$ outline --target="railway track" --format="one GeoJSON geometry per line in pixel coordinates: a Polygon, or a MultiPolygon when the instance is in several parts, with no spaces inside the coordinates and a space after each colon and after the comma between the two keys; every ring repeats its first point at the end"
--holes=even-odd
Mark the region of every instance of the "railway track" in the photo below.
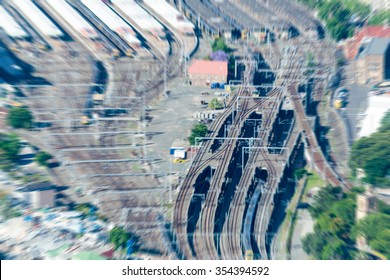
{"type": "MultiPolygon", "coordinates": [[[[241,244],[244,244],[241,233],[242,231],[244,209],[246,204],[245,201],[253,175],[253,167],[256,163],[261,153],[254,151],[249,157],[245,166],[244,171],[237,187],[238,190],[235,194],[230,207],[228,218],[224,226],[224,237],[226,238],[221,239],[222,257],[225,259],[242,259],[243,254],[242,253],[241,244]],[[234,234],[228,234],[230,233],[236,233],[234,234]]],[[[267,140],[267,133],[274,123],[268,120],[275,120],[272,114],[279,111],[280,105],[280,100],[283,98],[282,93],[279,89],[275,89],[269,93],[268,96],[277,100],[277,102],[272,102],[272,106],[267,100],[267,106],[262,107],[268,111],[263,111],[263,120],[266,120],[265,125],[261,129],[256,138],[260,139],[257,147],[264,146],[268,146],[267,140]]],[[[268,163],[267,152],[264,152],[263,156],[265,159],[267,169],[271,174],[274,169],[273,165],[268,163]]],[[[245,250],[251,250],[248,245],[245,250]]]]}

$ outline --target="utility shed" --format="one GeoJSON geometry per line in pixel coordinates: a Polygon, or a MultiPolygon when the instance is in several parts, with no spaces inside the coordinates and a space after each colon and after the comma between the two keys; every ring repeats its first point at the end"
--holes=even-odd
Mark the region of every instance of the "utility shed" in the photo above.
{"type": "Polygon", "coordinates": [[[28,202],[33,209],[44,208],[50,208],[55,206],[55,189],[53,185],[49,182],[41,182],[37,183],[33,183],[20,188],[15,191],[15,195],[28,202]]]}
{"type": "Polygon", "coordinates": [[[0,27],[4,29],[4,30],[10,37],[17,38],[25,38],[29,36],[26,32],[15,20],[1,5],[0,7],[0,27]]]}
{"type": "Polygon", "coordinates": [[[211,83],[215,82],[222,83],[227,83],[228,67],[228,62],[216,61],[198,60],[194,60],[194,61],[189,68],[188,71],[191,84],[197,86],[207,86],[211,83]]]}

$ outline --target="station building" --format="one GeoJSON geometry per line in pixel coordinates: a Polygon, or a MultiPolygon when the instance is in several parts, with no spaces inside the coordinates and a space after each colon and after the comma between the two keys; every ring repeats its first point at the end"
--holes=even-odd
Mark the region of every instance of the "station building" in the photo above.
{"type": "Polygon", "coordinates": [[[360,52],[357,56],[354,62],[355,74],[355,81],[360,84],[369,84],[378,83],[384,80],[390,79],[390,38],[374,38],[362,46],[360,52]]]}
{"type": "Polygon", "coordinates": [[[216,61],[198,60],[194,60],[194,61],[189,68],[188,71],[190,82],[192,85],[199,86],[208,86],[214,82],[223,83],[227,83],[228,69],[228,62],[216,61]]]}

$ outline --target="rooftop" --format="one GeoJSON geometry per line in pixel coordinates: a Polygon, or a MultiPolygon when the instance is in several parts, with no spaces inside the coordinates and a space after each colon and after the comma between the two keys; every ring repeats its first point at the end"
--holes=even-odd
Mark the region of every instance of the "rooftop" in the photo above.
{"type": "Polygon", "coordinates": [[[52,183],[50,182],[40,182],[36,183],[33,183],[25,186],[17,190],[20,192],[28,192],[39,191],[43,191],[47,190],[54,189],[54,187],[52,183]]]}
{"type": "Polygon", "coordinates": [[[219,75],[226,75],[227,77],[228,71],[228,63],[226,62],[216,61],[198,60],[194,60],[194,61],[190,67],[189,66],[188,72],[191,74],[200,74],[219,75]]]}
{"type": "Polygon", "coordinates": [[[376,132],[380,126],[381,121],[390,107],[390,93],[385,93],[387,94],[369,96],[368,101],[368,107],[365,113],[365,117],[362,121],[361,128],[358,135],[358,138],[371,135],[371,134],[376,132]]]}
{"type": "Polygon", "coordinates": [[[389,38],[390,36],[390,26],[366,26],[355,35],[355,38],[359,41],[361,41],[364,37],[381,38],[389,38]]]}
{"type": "Polygon", "coordinates": [[[358,56],[359,58],[364,57],[368,55],[384,55],[389,46],[390,42],[390,38],[375,38],[370,41],[364,49],[358,56]]]}

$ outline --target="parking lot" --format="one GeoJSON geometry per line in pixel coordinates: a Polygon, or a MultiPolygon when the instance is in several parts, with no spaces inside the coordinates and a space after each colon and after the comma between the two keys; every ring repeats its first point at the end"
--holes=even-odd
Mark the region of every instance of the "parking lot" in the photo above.
{"type": "Polygon", "coordinates": [[[217,97],[214,92],[220,92],[224,90],[212,90],[206,87],[198,87],[181,84],[176,86],[171,90],[170,94],[157,104],[151,107],[150,114],[152,119],[145,131],[148,133],[147,150],[147,157],[158,158],[162,160],[154,164],[154,172],[168,172],[179,173],[184,172],[188,167],[189,161],[174,163],[173,159],[169,152],[169,150],[175,140],[181,140],[189,145],[188,140],[192,126],[198,121],[193,117],[196,112],[204,112],[207,108],[207,104],[202,105],[201,103],[208,103],[212,98],[217,97]],[[207,92],[210,94],[202,94],[202,92],[207,92]]]}

